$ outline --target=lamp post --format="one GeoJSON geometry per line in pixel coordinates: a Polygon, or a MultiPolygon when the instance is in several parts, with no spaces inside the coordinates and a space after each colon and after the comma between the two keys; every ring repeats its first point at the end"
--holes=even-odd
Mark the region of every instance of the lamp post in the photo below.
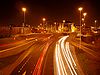
{"type": "Polygon", "coordinates": [[[83,13],[83,15],[85,20],[85,16],[87,15],[87,13],[83,13]]]}
{"type": "Polygon", "coordinates": [[[22,10],[24,13],[23,24],[24,27],[25,25],[25,16],[26,8],[23,7],[22,10]]]}
{"type": "Polygon", "coordinates": [[[55,31],[56,33],[56,28],[57,22],[54,22],[55,27],[55,31]]]}
{"type": "Polygon", "coordinates": [[[83,24],[85,29],[85,18],[87,14],[88,13],[83,13],[84,19],[84,23],[83,24]]]}
{"type": "Polygon", "coordinates": [[[97,19],[96,21],[95,19],[95,29],[96,27],[97,19]]]}
{"type": "Polygon", "coordinates": [[[43,20],[43,27],[45,30],[45,24],[46,18],[41,19],[43,20]]]}
{"type": "Polygon", "coordinates": [[[84,20],[86,19],[82,18],[82,26],[84,26],[84,20]]]}
{"type": "Polygon", "coordinates": [[[62,30],[63,32],[64,30],[64,26],[66,21],[64,20],[63,19],[62,30]]]}
{"type": "Polygon", "coordinates": [[[63,23],[65,23],[65,20],[63,20],[63,23]]]}
{"type": "Polygon", "coordinates": [[[81,25],[82,21],[81,23],[82,17],[82,12],[83,8],[81,7],[78,8],[78,9],[80,12],[80,46],[81,44],[81,25]]]}

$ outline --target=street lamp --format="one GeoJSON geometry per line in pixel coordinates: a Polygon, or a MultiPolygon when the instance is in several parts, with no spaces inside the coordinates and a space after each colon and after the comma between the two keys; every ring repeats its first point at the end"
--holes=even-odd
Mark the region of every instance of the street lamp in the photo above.
{"type": "Polygon", "coordinates": [[[84,22],[84,18],[82,18],[83,23],[84,22]]]}
{"type": "Polygon", "coordinates": [[[84,20],[86,19],[82,18],[82,23],[83,21],[82,26],[84,25],[84,20]]]}
{"type": "Polygon", "coordinates": [[[45,24],[46,18],[41,19],[43,20],[43,28],[45,28],[45,24]]]}
{"type": "Polygon", "coordinates": [[[82,15],[81,15],[83,8],[81,7],[77,9],[80,11],[80,34],[81,32],[81,23],[82,17],[81,19],[82,15]]]}
{"type": "Polygon", "coordinates": [[[63,32],[64,28],[65,20],[63,20],[62,29],[63,32]]]}
{"type": "Polygon", "coordinates": [[[85,17],[87,14],[88,13],[83,13],[84,19],[84,24],[83,22],[84,25],[84,29],[85,27],[85,17]]]}
{"type": "Polygon", "coordinates": [[[96,21],[95,19],[95,29],[96,27],[97,19],[96,21]]]}
{"type": "Polygon", "coordinates": [[[80,46],[81,44],[81,26],[82,14],[81,16],[83,8],[81,7],[78,8],[78,9],[80,12],[80,46]]]}
{"type": "Polygon", "coordinates": [[[56,28],[57,22],[54,22],[55,27],[55,31],[56,33],[56,28]]]}
{"type": "Polygon", "coordinates": [[[65,23],[65,20],[63,20],[63,23],[65,23]]]}
{"type": "Polygon", "coordinates": [[[43,22],[47,20],[45,18],[41,19],[43,20],[43,22]]]}
{"type": "Polygon", "coordinates": [[[88,13],[83,13],[84,19],[85,17],[87,14],[88,13]]]}
{"type": "Polygon", "coordinates": [[[24,13],[24,18],[23,23],[24,21],[23,26],[25,26],[25,16],[26,8],[23,7],[22,10],[24,13]]]}

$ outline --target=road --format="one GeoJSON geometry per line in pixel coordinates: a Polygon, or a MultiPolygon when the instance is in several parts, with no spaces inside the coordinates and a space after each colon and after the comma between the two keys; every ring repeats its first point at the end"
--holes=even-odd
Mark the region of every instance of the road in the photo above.
{"type": "Polygon", "coordinates": [[[67,41],[69,36],[68,35],[64,36],[61,34],[31,34],[33,35],[28,35],[16,37],[16,38],[14,37],[15,42],[12,42],[5,45],[5,44],[0,46],[0,75],[84,75],[84,74],[79,65],[75,54],[75,51],[72,45],[70,45],[69,41],[67,41]],[[19,38],[21,39],[19,42],[19,38]]]}
{"type": "Polygon", "coordinates": [[[17,67],[19,66],[17,65],[22,65],[22,66],[33,56],[31,55],[36,55],[38,58],[39,54],[36,54],[42,51],[41,49],[44,45],[45,43],[48,39],[49,38],[51,37],[51,34],[48,34],[44,36],[40,34],[35,36],[33,35],[28,36],[25,38],[26,37],[23,38],[22,36],[23,40],[15,43],[13,45],[11,44],[1,46],[1,48],[4,50],[0,50],[0,63],[1,61],[0,66],[0,70],[1,68],[0,72],[3,72],[4,75],[10,75],[13,70],[17,67]],[[5,48],[7,49],[4,49],[5,48]]]}
{"type": "Polygon", "coordinates": [[[39,34],[35,36],[34,35],[26,36],[24,36],[21,38],[22,40],[16,42],[12,44],[13,43],[8,44],[4,45],[6,44],[0,46],[0,73],[4,75],[21,75],[25,74],[30,75],[34,72],[35,73],[37,73],[37,71],[35,71],[35,69],[38,65],[38,61],[40,65],[42,68],[42,63],[44,63],[42,59],[41,61],[41,58],[44,58],[48,49],[49,46],[54,42],[56,42],[56,38],[57,39],[59,35],[54,36],[56,35],[47,34],[41,35],[43,34],[39,34]],[[41,63],[39,62],[40,60],[41,62],[41,63]]]}

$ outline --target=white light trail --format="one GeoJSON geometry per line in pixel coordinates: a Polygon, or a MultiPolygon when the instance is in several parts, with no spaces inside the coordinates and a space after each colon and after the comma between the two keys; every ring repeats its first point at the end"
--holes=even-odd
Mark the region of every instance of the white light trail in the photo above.
{"type": "Polygon", "coordinates": [[[74,75],[71,69],[70,64],[72,64],[69,56],[68,51],[65,50],[64,45],[64,40],[63,42],[62,40],[61,45],[63,51],[62,52],[64,56],[66,62],[70,71],[72,75],[74,75]]]}
{"type": "MultiPolygon", "coordinates": [[[[61,72],[62,70],[62,75],[67,75],[66,71],[63,60],[62,61],[62,57],[60,51],[60,50],[58,50],[59,54],[59,61],[61,65],[59,66],[62,67],[61,72]]],[[[60,49],[60,45],[59,48],[60,49]]]]}
{"type": "Polygon", "coordinates": [[[58,44],[56,44],[55,52],[56,58],[56,59],[57,71],[58,69],[57,74],[57,75],[61,75],[60,72],[60,67],[58,61],[58,53],[57,52],[58,48],[58,44]]]}
{"type": "Polygon", "coordinates": [[[77,75],[77,73],[75,69],[76,65],[76,64],[70,50],[69,46],[69,42],[67,42],[65,43],[66,38],[70,36],[65,36],[60,39],[59,40],[56,45],[55,49],[55,53],[56,65],[56,75],[77,75]],[[68,72],[69,71],[71,72],[68,72]]]}
{"type": "Polygon", "coordinates": [[[66,50],[68,50],[70,56],[75,66],[76,66],[76,64],[74,60],[70,51],[69,44],[69,42],[66,42],[66,50]]]}

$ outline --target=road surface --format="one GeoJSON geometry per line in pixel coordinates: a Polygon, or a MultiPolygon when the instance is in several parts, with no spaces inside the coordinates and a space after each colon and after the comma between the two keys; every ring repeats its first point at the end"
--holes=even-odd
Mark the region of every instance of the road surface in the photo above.
{"type": "Polygon", "coordinates": [[[67,40],[69,36],[68,35],[64,36],[61,34],[34,34],[30,35],[21,36],[14,38],[15,42],[12,42],[5,45],[6,44],[1,45],[0,48],[0,74],[3,75],[84,75],[84,74],[81,69],[78,63],[77,59],[75,55],[75,51],[72,49],[74,49],[67,40]],[[19,38],[21,39],[19,42],[19,38]]]}

